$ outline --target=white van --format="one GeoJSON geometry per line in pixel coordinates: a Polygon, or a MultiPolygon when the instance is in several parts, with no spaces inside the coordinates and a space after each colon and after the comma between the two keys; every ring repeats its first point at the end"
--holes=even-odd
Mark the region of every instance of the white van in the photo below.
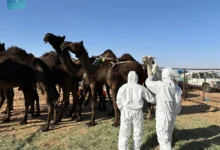
{"type": "Polygon", "coordinates": [[[212,92],[210,91],[214,88],[220,88],[220,78],[218,78],[214,77],[211,73],[205,72],[192,72],[190,73],[186,73],[185,75],[186,79],[186,83],[187,82],[189,86],[193,86],[202,87],[202,89],[206,92],[212,92]]]}

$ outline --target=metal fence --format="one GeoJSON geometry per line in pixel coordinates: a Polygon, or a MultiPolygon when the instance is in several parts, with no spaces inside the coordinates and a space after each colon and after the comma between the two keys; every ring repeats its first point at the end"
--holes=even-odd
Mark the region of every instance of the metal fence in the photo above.
{"type": "MultiPolygon", "coordinates": [[[[183,100],[196,99],[196,100],[207,101],[217,102],[220,103],[220,72],[220,68],[172,68],[175,70],[176,74],[176,81],[181,88],[183,92],[183,97],[182,95],[183,100]],[[210,76],[201,76],[201,73],[207,73],[211,74],[216,73],[219,75],[219,78],[218,76],[210,78],[210,76]],[[197,83],[204,81],[204,84],[200,85],[197,83]],[[196,76],[196,72],[198,75],[200,72],[200,76],[196,76]],[[178,73],[181,69],[182,73],[178,73]],[[191,81],[194,80],[193,82],[189,82],[191,79],[191,81]],[[213,83],[211,86],[210,83],[213,83]]],[[[14,92],[15,92],[14,98],[18,100],[19,99],[23,99],[23,94],[22,92],[17,90],[17,88],[14,88],[14,92]]],[[[61,92],[60,99],[62,99],[62,89],[61,92]]],[[[38,92],[40,97],[41,93],[39,92],[38,92]]],[[[72,97],[73,96],[70,96],[70,100],[72,97]]]]}
{"type": "Polygon", "coordinates": [[[181,88],[183,92],[183,98],[184,100],[191,99],[193,98],[198,100],[205,101],[220,102],[220,68],[173,68],[176,72],[177,74],[175,80],[176,78],[176,81],[181,88]]]}

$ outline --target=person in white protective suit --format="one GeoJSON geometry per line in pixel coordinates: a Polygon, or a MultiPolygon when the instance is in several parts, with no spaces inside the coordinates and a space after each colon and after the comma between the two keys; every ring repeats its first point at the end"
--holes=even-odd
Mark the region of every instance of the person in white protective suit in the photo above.
{"type": "Polygon", "coordinates": [[[176,83],[174,83],[174,72],[172,68],[166,68],[162,70],[162,81],[152,81],[153,77],[153,76],[149,77],[145,82],[146,86],[150,91],[156,95],[156,132],[158,141],[160,146],[160,150],[171,150],[172,148],[171,144],[172,142],[172,136],[175,124],[176,116],[180,113],[181,107],[181,97],[182,91],[176,83]]]}
{"type": "Polygon", "coordinates": [[[117,105],[121,112],[120,123],[120,127],[118,145],[118,149],[121,150],[128,150],[128,142],[130,135],[132,125],[133,127],[133,149],[136,150],[140,150],[142,143],[143,123],[143,113],[142,108],[144,103],[143,99],[148,100],[153,99],[154,97],[146,88],[141,85],[138,84],[138,77],[135,71],[130,71],[128,75],[128,82],[122,86],[119,90],[117,94],[117,102],[116,100],[117,105]]]}

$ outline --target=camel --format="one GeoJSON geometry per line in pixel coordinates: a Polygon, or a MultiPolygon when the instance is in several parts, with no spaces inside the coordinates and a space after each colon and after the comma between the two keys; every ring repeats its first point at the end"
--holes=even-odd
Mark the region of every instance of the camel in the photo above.
{"type": "MultiPolygon", "coordinates": [[[[117,63],[115,62],[132,61],[136,61],[130,54],[126,53],[121,56],[122,57],[117,58],[115,54],[111,51],[113,50],[108,49],[102,54],[97,56],[93,56],[89,58],[90,60],[96,68],[100,68],[104,66],[109,64],[110,62],[114,62],[117,63]],[[103,61],[107,61],[108,63],[99,63],[101,60],[101,62],[103,61]]],[[[111,103],[112,105],[112,102],[110,96],[110,91],[109,86],[105,84],[107,91],[107,93],[111,103]]],[[[91,92],[89,92],[89,95],[87,101],[83,104],[87,105],[89,101],[91,96],[91,92]]],[[[104,101],[100,98],[101,99],[100,104],[99,102],[99,108],[102,102],[104,105],[103,107],[105,107],[105,102],[106,101],[104,101]]],[[[111,113],[108,114],[109,116],[113,116],[114,114],[114,108],[111,113]]],[[[145,75],[146,73],[146,69],[144,65],[142,65],[144,72],[145,75]]],[[[76,63],[80,64],[80,60],[79,59],[77,60],[74,59],[74,62],[78,62],[76,63]]],[[[101,93],[100,95],[102,95],[101,93]]]]}
{"type": "Polygon", "coordinates": [[[60,47],[63,52],[69,51],[75,54],[76,57],[80,59],[83,68],[84,68],[87,75],[85,79],[86,83],[90,86],[92,95],[92,114],[90,122],[87,123],[88,126],[94,126],[95,124],[95,113],[96,97],[97,89],[99,89],[105,82],[110,87],[112,92],[113,98],[113,102],[115,113],[115,120],[113,124],[115,127],[119,126],[119,111],[117,107],[116,100],[116,95],[118,90],[123,84],[127,82],[127,77],[128,73],[132,70],[135,71],[138,75],[139,80],[142,80],[144,76],[143,75],[143,70],[141,65],[137,62],[133,61],[121,62],[96,69],[89,60],[88,54],[83,44],[83,41],[77,42],[72,42],[64,41],[60,47]]]}
{"type": "MultiPolygon", "coordinates": [[[[142,62],[147,66],[148,76],[150,76],[154,75],[153,81],[154,79],[154,81],[161,80],[161,71],[159,69],[157,64],[155,63],[154,58],[155,57],[149,56],[145,56],[144,58],[143,56],[142,62]]],[[[153,106],[151,103],[148,103],[148,114],[147,118],[151,119],[152,118],[152,114],[153,106]]]]}
{"type": "MultiPolygon", "coordinates": [[[[25,113],[23,119],[20,123],[22,125],[27,123],[27,117],[29,105],[33,105],[33,91],[32,93],[33,87],[37,85],[40,90],[45,97],[48,107],[48,118],[46,124],[40,129],[43,131],[48,131],[49,129],[51,115],[53,109],[54,113],[54,123],[56,119],[56,110],[57,112],[56,102],[58,98],[58,93],[55,86],[53,79],[53,75],[47,66],[43,61],[39,59],[34,57],[34,55],[26,53],[26,51],[18,47],[11,46],[5,51],[0,53],[0,70],[4,70],[4,74],[0,74],[0,89],[19,87],[23,92],[25,100],[25,113]]],[[[10,113],[11,107],[12,99],[8,99],[7,114],[3,121],[9,121],[10,117],[10,113]]]]}
{"type": "MultiPolygon", "coordinates": [[[[40,116],[40,112],[39,99],[36,88],[34,88],[31,90],[29,91],[33,93],[30,95],[34,96],[31,98],[36,101],[36,105],[37,111],[35,115],[34,113],[34,105],[31,105],[31,113],[32,117],[36,117],[40,116]]],[[[12,99],[11,106],[11,110],[13,110],[13,104],[14,92],[13,88],[9,88],[11,89],[7,89],[1,90],[1,95],[0,108],[1,108],[5,100],[5,96],[6,94],[6,96],[10,96],[11,97],[8,99],[12,99]],[[5,95],[3,94],[5,93],[5,95]]],[[[3,43],[1,44],[0,42],[0,52],[6,51],[5,50],[5,44],[3,43]]],[[[7,112],[7,106],[5,111],[2,112],[4,113],[6,114],[11,112],[7,112]]],[[[9,118],[5,119],[7,120],[10,120],[10,114],[9,116],[8,114],[9,118]]],[[[17,89],[20,90],[21,90],[21,88],[17,89]]]]}
{"type": "MultiPolygon", "coordinates": [[[[112,62],[116,62],[117,58],[115,54],[114,54],[112,50],[108,49],[106,50],[102,53],[103,54],[97,56],[93,56],[89,58],[92,64],[94,64],[96,68],[99,67],[99,68],[103,66],[103,64],[99,63],[96,62],[99,60],[104,60],[108,59],[107,60],[112,62]]],[[[106,108],[105,103],[105,99],[101,98],[103,97],[102,89],[100,89],[99,88],[98,93],[100,100],[99,107],[98,107],[100,111],[104,110],[105,112],[106,108]],[[101,108],[102,105],[102,110],[101,108]]],[[[107,94],[110,101],[112,103],[111,97],[110,94],[110,88],[106,83],[105,85],[107,94]]],[[[88,104],[91,97],[91,89],[89,92],[89,95],[86,102],[83,104],[86,105],[88,104]]],[[[78,62],[78,64],[81,64],[80,59],[79,59],[74,62],[78,62]]],[[[105,62],[104,65],[106,65],[105,62]]],[[[85,84],[84,87],[86,87],[85,84]]],[[[108,114],[111,115],[111,114],[112,113],[108,114]]],[[[88,89],[88,86],[87,87],[88,89]]]]}
{"type": "Polygon", "coordinates": [[[59,56],[56,52],[52,51],[48,52],[39,57],[39,58],[45,62],[50,69],[54,75],[55,79],[54,80],[56,81],[56,85],[58,85],[59,92],[59,94],[62,88],[63,94],[63,98],[61,102],[61,107],[63,103],[67,99],[68,99],[68,103],[66,104],[69,104],[69,99],[67,95],[69,95],[71,90],[71,86],[72,78],[70,74],[67,70],[65,66],[61,61],[61,60],[59,56]]]}
{"type": "Polygon", "coordinates": [[[84,72],[82,68],[82,65],[78,64],[80,65],[74,63],[68,52],[62,52],[60,48],[60,45],[64,42],[65,36],[58,36],[54,35],[51,33],[47,33],[43,39],[45,43],[49,43],[54,49],[61,60],[63,66],[65,71],[70,75],[71,79],[68,80],[67,85],[68,85],[64,92],[66,93],[63,99],[64,99],[64,105],[61,109],[60,114],[58,117],[58,118],[57,122],[61,122],[64,111],[65,110],[66,110],[69,99],[69,91],[71,90],[73,97],[73,103],[71,111],[69,115],[68,116],[72,115],[72,120],[80,121],[81,120],[82,106],[82,101],[79,101],[77,95],[79,84],[79,83],[82,79],[84,74],[84,72]],[[77,103],[78,105],[78,110],[77,107],[77,103]]]}
{"type": "MultiPolygon", "coordinates": [[[[0,110],[2,106],[3,105],[6,98],[5,99],[5,95],[8,96],[6,95],[10,95],[10,98],[11,96],[13,100],[14,96],[14,92],[13,88],[9,89],[0,90],[0,110]]],[[[0,52],[6,51],[5,50],[5,43],[0,43],[0,52]]],[[[3,113],[7,113],[7,108],[4,112],[3,110],[3,113]]],[[[12,101],[12,105],[11,108],[12,106],[11,110],[13,110],[13,103],[12,101]]]]}

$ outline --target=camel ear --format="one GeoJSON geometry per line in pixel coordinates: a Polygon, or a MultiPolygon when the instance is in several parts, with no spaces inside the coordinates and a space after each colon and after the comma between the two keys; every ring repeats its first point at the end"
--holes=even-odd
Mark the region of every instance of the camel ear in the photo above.
{"type": "Polygon", "coordinates": [[[80,45],[83,45],[83,41],[80,41],[80,45]]]}
{"type": "Polygon", "coordinates": [[[63,40],[65,40],[65,34],[63,37],[63,40]]]}

